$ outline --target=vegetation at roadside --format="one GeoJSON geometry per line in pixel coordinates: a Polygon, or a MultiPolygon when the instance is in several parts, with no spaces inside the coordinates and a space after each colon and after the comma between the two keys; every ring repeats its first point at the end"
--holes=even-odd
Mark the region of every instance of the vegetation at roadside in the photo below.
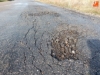
{"type": "Polygon", "coordinates": [[[93,7],[94,1],[99,1],[99,6],[100,4],[100,0],[80,0],[82,1],[78,0],[38,0],[38,1],[46,3],[51,4],[65,8],[67,8],[75,10],[82,12],[95,14],[99,14],[100,16],[100,6],[96,7],[93,7]]]}
{"type": "Polygon", "coordinates": [[[0,2],[3,2],[8,0],[0,0],[0,2]]]}
{"type": "Polygon", "coordinates": [[[9,1],[14,1],[12,0],[0,0],[0,2],[9,1]]]}

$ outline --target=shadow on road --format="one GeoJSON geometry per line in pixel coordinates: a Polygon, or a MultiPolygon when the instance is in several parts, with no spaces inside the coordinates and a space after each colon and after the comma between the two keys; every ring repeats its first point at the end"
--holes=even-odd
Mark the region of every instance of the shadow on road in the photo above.
{"type": "Polygon", "coordinates": [[[90,66],[90,75],[100,75],[100,40],[96,39],[89,39],[87,42],[89,49],[90,47],[91,53],[90,66]]]}

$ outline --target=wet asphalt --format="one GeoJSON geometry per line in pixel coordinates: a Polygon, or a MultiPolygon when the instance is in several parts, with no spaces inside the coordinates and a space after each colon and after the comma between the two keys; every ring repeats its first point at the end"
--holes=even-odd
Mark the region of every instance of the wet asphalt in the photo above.
{"type": "Polygon", "coordinates": [[[16,1],[6,2],[0,3],[0,75],[100,75],[100,25],[100,17],[93,16],[87,15],[81,13],[66,9],[38,2],[34,0],[14,0],[16,1]],[[77,38],[78,38],[77,44],[74,46],[78,47],[74,50],[79,51],[77,55],[78,59],[74,59],[73,60],[74,56],[70,57],[65,58],[67,59],[57,60],[57,58],[52,56],[52,50],[54,50],[57,52],[56,56],[59,57],[62,50],[62,48],[56,43],[61,43],[60,41],[56,42],[56,39],[59,40],[59,38],[64,36],[69,38],[70,39],[72,37],[71,32],[67,33],[67,32],[71,30],[76,30],[79,34],[77,38]],[[52,38],[54,42],[53,46],[51,45],[52,41],[52,38]],[[67,31],[65,33],[61,33],[62,31],[67,31]],[[55,49],[52,48],[54,47],[55,49]]]}

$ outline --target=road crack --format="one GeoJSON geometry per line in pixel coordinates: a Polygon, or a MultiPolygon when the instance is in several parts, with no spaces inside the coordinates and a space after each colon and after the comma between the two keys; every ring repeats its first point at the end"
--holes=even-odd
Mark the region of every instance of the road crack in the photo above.
{"type": "Polygon", "coordinates": [[[26,61],[26,53],[24,51],[23,55],[24,53],[24,60],[25,72],[26,70],[26,64],[27,66],[26,61]]]}
{"type": "Polygon", "coordinates": [[[36,18],[33,22],[33,26],[30,28],[29,28],[24,37],[25,40],[26,38],[26,41],[27,41],[26,37],[27,39],[27,36],[30,31],[30,30],[34,28],[34,23],[36,22],[36,18]]]}

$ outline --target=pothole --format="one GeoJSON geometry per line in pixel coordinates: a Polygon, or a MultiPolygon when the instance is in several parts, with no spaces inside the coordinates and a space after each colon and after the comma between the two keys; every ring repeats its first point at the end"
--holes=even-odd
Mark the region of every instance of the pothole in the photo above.
{"type": "Polygon", "coordinates": [[[71,59],[78,60],[79,58],[78,54],[79,56],[79,51],[77,47],[78,37],[79,39],[80,34],[75,30],[63,30],[59,32],[52,38],[51,43],[51,48],[52,46],[51,52],[51,56],[55,58],[60,61],[63,60],[67,59],[71,59]]]}
{"type": "Polygon", "coordinates": [[[27,14],[30,16],[41,16],[48,15],[56,17],[59,17],[61,15],[55,12],[51,12],[43,11],[45,12],[33,13],[27,14]]]}

